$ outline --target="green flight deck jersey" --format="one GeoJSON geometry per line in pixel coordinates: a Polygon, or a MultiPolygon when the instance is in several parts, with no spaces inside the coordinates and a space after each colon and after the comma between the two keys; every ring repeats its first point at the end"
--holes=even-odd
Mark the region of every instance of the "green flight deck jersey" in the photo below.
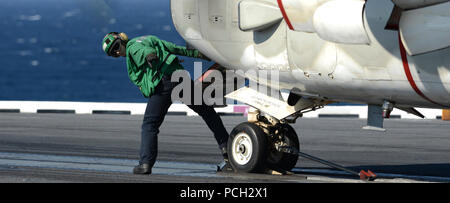
{"type": "Polygon", "coordinates": [[[156,87],[159,83],[164,75],[169,76],[177,70],[183,69],[183,67],[180,63],[176,55],[180,55],[190,57],[199,57],[199,52],[196,50],[189,50],[184,47],[175,45],[175,44],[162,40],[155,36],[145,36],[134,38],[127,43],[126,47],[127,69],[130,80],[137,86],[138,86],[143,95],[147,98],[151,96],[154,92],[156,87]],[[147,61],[149,55],[153,55],[158,60],[152,60],[150,67],[148,60],[147,61]]]}

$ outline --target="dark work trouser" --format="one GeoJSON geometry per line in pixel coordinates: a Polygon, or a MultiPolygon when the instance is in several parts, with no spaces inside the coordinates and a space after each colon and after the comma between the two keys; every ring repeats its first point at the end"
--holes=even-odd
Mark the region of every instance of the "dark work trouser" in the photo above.
{"type": "MultiPolygon", "coordinates": [[[[158,147],[157,136],[159,132],[159,128],[161,125],[169,108],[172,103],[171,98],[171,93],[173,89],[178,83],[171,82],[169,76],[164,76],[162,80],[155,89],[154,94],[149,98],[143,120],[141,137],[140,160],[140,164],[149,164],[152,168],[156,160],[158,147]]],[[[213,107],[204,105],[190,105],[186,105],[201,116],[209,128],[213,133],[216,140],[220,148],[226,147],[229,135],[226,130],[220,117],[215,111],[213,107]]]]}

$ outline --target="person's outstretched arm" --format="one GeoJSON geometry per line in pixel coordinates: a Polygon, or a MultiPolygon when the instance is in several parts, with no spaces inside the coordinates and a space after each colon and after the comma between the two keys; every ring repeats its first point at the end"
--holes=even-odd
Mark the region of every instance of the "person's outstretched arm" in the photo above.
{"type": "Polygon", "coordinates": [[[185,48],[187,47],[182,46],[174,45],[176,44],[167,41],[161,40],[167,50],[171,53],[177,55],[185,56],[190,57],[198,58],[207,60],[211,60],[205,56],[197,50],[192,50],[185,48]]]}

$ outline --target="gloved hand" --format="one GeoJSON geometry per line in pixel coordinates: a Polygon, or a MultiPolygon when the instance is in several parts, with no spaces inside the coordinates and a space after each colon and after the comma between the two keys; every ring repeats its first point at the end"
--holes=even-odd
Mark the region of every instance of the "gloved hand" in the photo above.
{"type": "Polygon", "coordinates": [[[210,59],[199,51],[198,52],[198,56],[196,57],[204,60],[211,61],[211,59],[210,59]]]}
{"type": "Polygon", "coordinates": [[[150,53],[152,54],[148,54],[146,57],[146,60],[148,64],[151,67],[149,68],[153,68],[153,64],[157,64],[159,61],[157,60],[159,60],[156,54],[150,53]]]}

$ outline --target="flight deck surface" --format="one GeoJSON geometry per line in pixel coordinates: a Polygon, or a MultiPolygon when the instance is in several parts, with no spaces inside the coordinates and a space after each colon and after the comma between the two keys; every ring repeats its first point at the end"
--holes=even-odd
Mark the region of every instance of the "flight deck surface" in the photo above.
{"type": "MultiPolygon", "coordinates": [[[[182,182],[221,183],[257,183],[363,182],[356,178],[300,157],[293,171],[296,174],[283,176],[259,174],[216,173],[216,164],[221,161],[221,154],[211,133],[200,117],[178,116],[167,115],[160,131],[158,160],[151,175],[135,175],[131,173],[133,166],[137,165],[140,141],[140,128],[143,115],[93,115],[0,113],[0,182],[151,182],[174,183],[182,182]]],[[[450,123],[439,120],[423,120],[393,119],[385,121],[386,133],[361,130],[365,123],[365,119],[349,118],[300,118],[293,126],[299,135],[301,151],[337,163],[355,170],[371,170],[379,176],[378,182],[450,182],[450,123]]],[[[222,116],[224,123],[228,131],[238,124],[246,121],[244,116],[222,116]]]]}

